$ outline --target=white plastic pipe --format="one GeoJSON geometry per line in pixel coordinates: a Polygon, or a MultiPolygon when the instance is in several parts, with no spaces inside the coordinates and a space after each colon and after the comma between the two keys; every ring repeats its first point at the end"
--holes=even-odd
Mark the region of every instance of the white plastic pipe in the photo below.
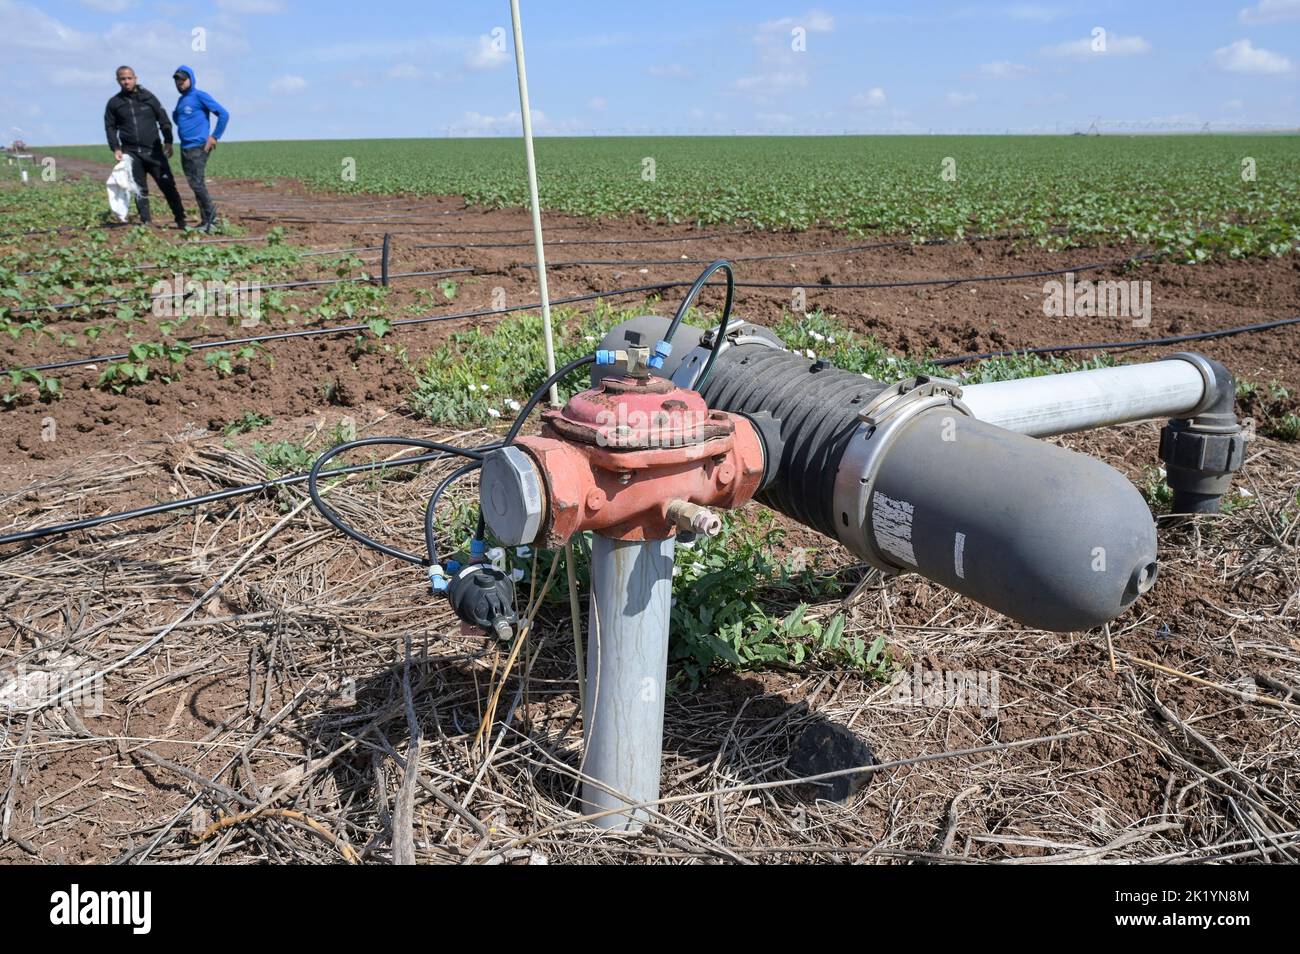
{"type": "MultiPolygon", "coordinates": [[[[621,541],[593,534],[591,557],[592,594],[587,655],[583,772],[590,780],[583,783],[582,810],[586,816],[658,800],[663,743],[664,704],[675,540],[621,541]]],[[[647,815],[643,809],[599,815],[592,823],[607,829],[638,831],[647,815]]]]}
{"type": "MultiPolygon", "coordinates": [[[[543,326],[546,370],[549,378],[555,371],[555,358],[547,276],[546,270],[529,98],[527,86],[522,30],[518,0],[510,0],[513,35],[526,162],[532,217],[532,221],[543,326]]],[[[552,384],[549,395],[552,405],[559,405],[557,385],[552,384]]]]}
{"type": "Polygon", "coordinates": [[[1134,365],[1074,372],[962,387],[961,399],[976,418],[1022,434],[1039,437],[1075,432],[1104,426],[1156,418],[1185,416],[1205,399],[1205,381],[1197,367],[1187,360],[1173,359],[1134,365]]]}

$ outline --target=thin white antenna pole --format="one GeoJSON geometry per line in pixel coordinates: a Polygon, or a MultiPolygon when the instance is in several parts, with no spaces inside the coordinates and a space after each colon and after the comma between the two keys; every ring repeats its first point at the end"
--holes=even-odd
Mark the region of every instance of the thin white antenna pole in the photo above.
{"type": "MultiPolygon", "coordinates": [[[[545,349],[545,358],[548,377],[555,373],[555,358],[547,276],[545,260],[531,118],[527,85],[522,31],[518,0],[510,0],[514,45],[527,169],[543,326],[545,349]]],[[[550,400],[553,405],[559,404],[557,386],[553,383],[550,390],[550,400]]]]}

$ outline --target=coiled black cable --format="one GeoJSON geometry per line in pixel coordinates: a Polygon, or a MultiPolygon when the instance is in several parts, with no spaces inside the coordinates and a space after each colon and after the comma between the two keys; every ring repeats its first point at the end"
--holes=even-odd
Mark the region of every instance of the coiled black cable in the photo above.
{"type": "Polygon", "coordinates": [[[329,460],[338,455],[360,447],[378,445],[389,445],[417,447],[440,452],[445,455],[459,455],[481,462],[483,451],[477,448],[463,448],[439,442],[413,438],[387,436],[360,439],[337,445],[319,456],[309,472],[307,481],[309,494],[315,507],[328,522],[344,534],[370,548],[392,557],[421,566],[426,565],[426,559],[380,542],[355,529],[343,521],[333,509],[326,504],[319,493],[318,482],[320,471],[329,460]]]}

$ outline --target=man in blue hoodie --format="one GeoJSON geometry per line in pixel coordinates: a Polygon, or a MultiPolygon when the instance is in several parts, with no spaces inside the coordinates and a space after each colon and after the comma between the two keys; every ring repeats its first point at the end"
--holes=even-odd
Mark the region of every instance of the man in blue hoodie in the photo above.
{"type": "Polygon", "coordinates": [[[193,69],[182,64],[174,73],[176,88],[181,95],[173,112],[173,116],[180,142],[183,170],[200,207],[202,232],[211,232],[215,224],[216,214],[215,207],[205,185],[206,161],[226,128],[229,116],[228,111],[207,93],[197,89],[193,69]],[[211,114],[217,115],[216,128],[211,129],[211,114]]]}

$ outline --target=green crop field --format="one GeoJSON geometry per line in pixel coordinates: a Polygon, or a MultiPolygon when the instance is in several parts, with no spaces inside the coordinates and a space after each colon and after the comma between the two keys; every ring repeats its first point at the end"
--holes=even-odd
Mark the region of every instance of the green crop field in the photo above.
{"type": "MultiPolygon", "coordinates": [[[[855,233],[938,237],[1010,231],[1034,236],[1047,246],[1125,242],[1183,251],[1191,261],[1219,254],[1232,256],[1282,254],[1300,241],[1300,136],[1204,136],[1087,137],[547,138],[536,142],[543,207],[560,212],[613,216],[643,214],[655,220],[706,224],[747,223],[770,229],[801,229],[827,223],[855,233]]],[[[527,199],[521,147],[517,139],[427,140],[403,139],[230,143],[222,146],[209,168],[212,174],[261,179],[293,177],[324,189],[378,193],[456,194],[488,207],[523,205],[527,199]]],[[[85,146],[49,150],[56,154],[107,159],[105,147],[85,146]]]]}

